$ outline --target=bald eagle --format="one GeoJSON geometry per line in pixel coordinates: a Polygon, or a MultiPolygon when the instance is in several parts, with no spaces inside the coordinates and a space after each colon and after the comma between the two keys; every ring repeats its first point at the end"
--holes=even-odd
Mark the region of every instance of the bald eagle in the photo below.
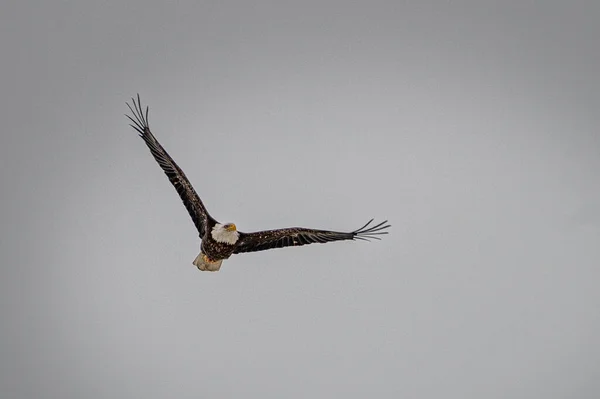
{"type": "Polygon", "coordinates": [[[236,224],[230,223],[220,223],[209,214],[206,208],[182,170],[169,155],[151,132],[148,123],[148,106],[144,114],[138,93],[137,101],[132,97],[132,105],[126,103],[133,116],[126,115],[133,124],[129,125],[137,131],[146,144],[154,158],[163,170],[181,198],[199,233],[201,241],[200,253],[192,263],[201,271],[219,271],[222,261],[235,254],[292,246],[299,246],[315,243],[322,243],[341,240],[359,240],[379,239],[379,235],[387,234],[386,229],[391,226],[386,221],[372,225],[373,219],[360,228],[350,232],[342,232],[302,228],[297,227],[246,233],[237,230],[236,224]]]}

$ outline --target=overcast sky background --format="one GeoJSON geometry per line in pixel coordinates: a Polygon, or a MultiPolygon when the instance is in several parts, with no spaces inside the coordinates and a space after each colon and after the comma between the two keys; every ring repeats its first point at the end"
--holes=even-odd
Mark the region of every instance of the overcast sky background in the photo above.
{"type": "Polygon", "coordinates": [[[0,150],[0,391],[2,398],[280,398],[284,397],[495,398],[596,398],[600,396],[600,241],[600,76],[600,3],[571,1],[458,2],[227,1],[129,2],[7,1],[0,12],[0,119],[3,123],[0,150]],[[233,256],[218,273],[199,272],[191,263],[199,251],[198,235],[178,196],[125,118],[125,101],[138,92],[150,107],[150,124],[156,136],[184,170],[214,217],[235,223],[243,231],[293,226],[353,230],[372,217],[391,221],[391,233],[378,243],[345,242],[233,256]]]}

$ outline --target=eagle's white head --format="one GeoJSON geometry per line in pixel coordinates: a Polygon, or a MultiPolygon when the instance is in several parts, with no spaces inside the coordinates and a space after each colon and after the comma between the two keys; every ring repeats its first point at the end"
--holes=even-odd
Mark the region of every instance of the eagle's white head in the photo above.
{"type": "Polygon", "coordinates": [[[211,234],[213,239],[218,242],[232,245],[236,243],[239,237],[239,233],[238,232],[235,224],[231,223],[223,224],[217,223],[212,229],[211,234]]]}

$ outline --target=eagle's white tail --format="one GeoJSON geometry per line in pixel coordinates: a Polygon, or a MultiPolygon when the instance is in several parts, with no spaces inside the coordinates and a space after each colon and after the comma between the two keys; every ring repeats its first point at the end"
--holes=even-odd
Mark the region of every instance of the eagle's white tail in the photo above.
{"type": "Polygon", "coordinates": [[[204,271],[219,271],[220,268],[223,261],[223,260],[212,262],[206,258],[204,254],[200,253],[195,259],[193,263],[199,270],[204,271]]]}

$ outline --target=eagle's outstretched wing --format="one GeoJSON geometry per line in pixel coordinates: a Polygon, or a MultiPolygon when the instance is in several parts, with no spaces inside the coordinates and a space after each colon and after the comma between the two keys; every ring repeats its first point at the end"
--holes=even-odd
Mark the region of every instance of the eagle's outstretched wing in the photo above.
{"type": "Polygon", "coordinates": [[[136,129],[140,136],[145,142],[154,158],[163,170],[175,188],[181,198],[202,238],[205,232],[207,224],[210,222],[215,223],[214,219],[210,216],[201,200],[182,170],[178,166],[153,135],[150,130],[148,122],[148,106],[144,113],[141,105],[139,93],[136,100],[132,98],[133,108],[130,104],[126,103],[133,115],[125,115],[134,123],[129,125],[136,129]]]}
{"type": "Polygon", "coordinates": [[[369,222],[360,228],[351,232],[341,232],[301,228],[289,228],[248,233],[239,232],[239,237],[234,253],[251,252],[291,246],[298,246],[315,243],[326,243],[332,241],[363,239],[361,240],[379,239],[379,235],[386,234],[389,232],[383,231],[391,226],[385,221],[373,226],[369,227],[373,220],[372,218],[369,222]]]}

